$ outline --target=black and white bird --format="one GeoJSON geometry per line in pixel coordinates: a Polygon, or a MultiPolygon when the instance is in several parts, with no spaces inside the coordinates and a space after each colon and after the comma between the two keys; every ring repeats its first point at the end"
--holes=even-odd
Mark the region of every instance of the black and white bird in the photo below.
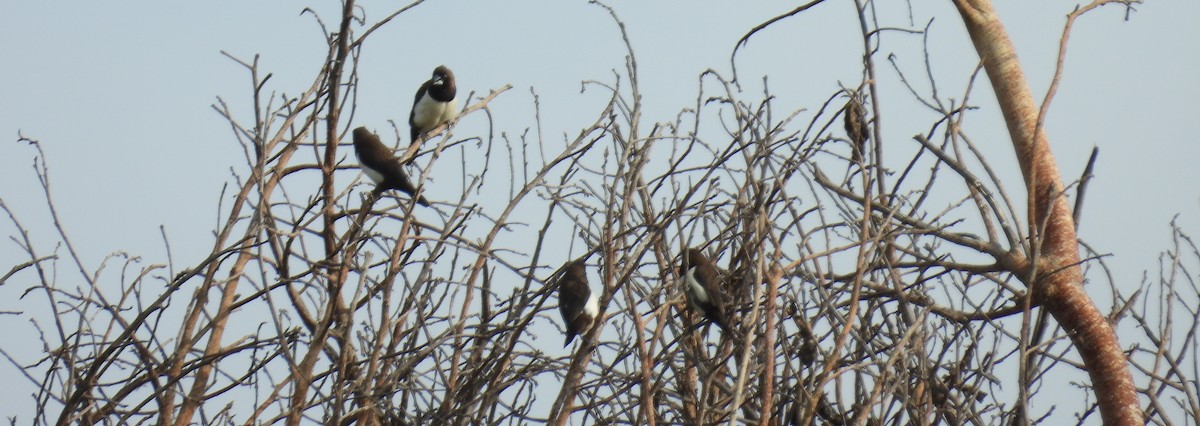
{"type": "Polygon", "coordinates": [[[869,129],[866,114],[857,92],[850,91],[849,96],[850,100],[847,103],[844,110],[844,128],[852,145],[852,161],[859,164],[863,159],[869,137],[869,129]]]}
{"type": "Polygon", "coordinates": [[[431,79],[423,83],[416,93],[409,120],[412,144],[417,144],[422,141],[418,138],[437,127],[454,119],[458,114],[455,79],[451,70],[444,65],[440,65],[433,71],[431,79]]]}
{"type": "Polygon", "coordinates": [[[692,309],[700,311],[711,322],[717,325],[728,333],[732,334],[727,318],[720,274],[710,260],[698,248],[688,248],[683,256],[679,273],[684,282],[685,293],[692,309]]]}
{"type": "Polygon", "coordinates": [[[559,280],[559,307],[566,329],[566,336],[564,347],[569,346],[575,336],[586,333],[593,324],[595,317],[599,314],[598,297],[593,297],[587,281],[584,259],[580,258],[567,264],[563,275],[559,280]]]}
{"type": "Polygon", "coordinates": [[[363,171],[376,185],[373,191],[377,195],[389,189],[395,189],[417,197],[416,201],[423,206],[430,206],[429,202],[422,196],[416,195],[418,191],[405,174],[401,163],[398,157],[382,143],[379,137],[364,127],[359,127],[353,130],[353,142],[356,155],[363,171]]]}

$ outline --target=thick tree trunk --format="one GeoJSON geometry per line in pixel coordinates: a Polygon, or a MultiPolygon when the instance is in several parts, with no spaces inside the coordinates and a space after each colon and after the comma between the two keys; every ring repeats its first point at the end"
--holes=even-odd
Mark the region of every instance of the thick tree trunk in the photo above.
{"type": "MultiPolygon", "coordinates": [[[[1105,425],[1143,425],[1142,415],[1126,358],[1109,323],[1083,289],[1077,242],[1072,215],[1065,198],[1061,196],[1063,185],[1045,133],[1036,125],[1039,113],[1020,66],[1015,50],[989,0],[954,0],[992,84],[1011,137],[1030,196],[1032,215],[1028,220],[1036,228],[1045,222],[1045,228],[1032,236],[1041,242],[1037,263],[1020,269],[1036,268],[1037,278],[1028,283],[1036,302],[1044,306],[1069,333],[1087,368],[1093,384],[1103,420],[1105,425]]],[[[1016,271],[1026,280],[1029,274],[1016,271]]]]}

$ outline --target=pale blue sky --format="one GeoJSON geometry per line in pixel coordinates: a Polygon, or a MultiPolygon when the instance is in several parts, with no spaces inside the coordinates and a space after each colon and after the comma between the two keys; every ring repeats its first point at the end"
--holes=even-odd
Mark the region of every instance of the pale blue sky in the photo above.
{"type": "MultiPolygon", "coordinates": [[[[49,162],[59,213],[92,266],[111,251],[124,250],[161,263],[159,225],[165,226],[180,265],[190,264],[209,251],[219,191],[233,169],[244,170],[242,155],[223,119],[210,108],[218,95],[247,118],[249,79],[241,67],[219,54],[223,50],[248,61],[258,52],[263,70],[274,74],[268,88],[295,95],[309,86],[326,52],[313,18],[299,15],[303,4],[229,1],[177,3],[137,2],[8,2],[0,16],[0,49],[7,57],[0,81],[0,196],[37,235],[51,235],[32,167],[33,149],[16,143],[18,132],[42,142],[49,162]]],[[[1073,34],[1065,78],[1046,125],[1061,169],[1070,181],[1078,176],[1093,145],[1101,148],[1095,179],[1090,186],[1080,236],[1111,257],[1116,278],[1134,287],[1168,243],[1168,221],[1177,214],[1186,229],[1200,233],[1200,172],[1194,164],[1200,156],[1200,142],[1187,128],[1199,114],[1200,1],[1155,1],[1140,6],[1129,22],[1122,21],[1124,10],[1112,5],[1082,19],[1073,34]]],[[[513,85],[514,89],[492,104],[498,132],[515,134],[532,125],[529,87],[541,95],[543,128],[551,141],[579,131],[604,104],[595,93],[580,94],[580,80],[612,81],[612,69],[623,69],[624,52],[614,24],[603,10],[580,1],[470,1],[424,3],[372,36],[365,46],[357,121],[386,134],[388,119],[405,122],[414,89],[438,63],[454,68],[462,94],[513,85]]],[[[694,105],[698,73],[710,67],[728,75],[730,49],[747,29],[795,6],[775,2],[612,1],[612,5],[625,21],[639,62],[649,122],[671,120],[679,110],[694,105]]],[[[813,111],[838,85],[857,83],[861,43],[851,1],[830,1],[758,34],[738,56],[738,72],[754,88],[766,74],[781,109],[806,107],[813,111]]],[[[997,2],[1017,46],[1037,98],[1043,96],[1050,78],[1064,16],[1076,3],[1006,0],[997,2]]],[[[930,41],[941,89],[959,93],[976,60],[950,2],[916,2],[916,28],[935,16],[930,41]]],[[[985,147],[1002,175],[1017,173],[1010,145],[986,90],[976,90],[974,102],[985,110],[973,116],[975,142],[985,147]]],[[[930,114],[913,106],[909,118],[901,106],[912,102],[896,87],[883,99],[889,143],[911,143],[910,136],[926,129],[930,114]]],[[[878,58],[881,80],[895,80],[885,59],[891,51],[910,74],[920,71],[919,37],[892,37],[878,58]]],[[[0,291],[0,311],[24,310],[17,297],[25,287],[11,283],[0,291]]],[[[483,116],[467,116],[456,130],[459,137],[486,130],[483,116]]],[[[0,241],[0,272],[19,259],[12,242],[0,241]]],[[[399,7],[391,2],[365,2],[370,22],[399,7]]],[[[0,403],[0,413],[24,414],[26,404],[11,395],[0,403]]],[[[9,364],[1,363],[0,378],[23,384],[9,364]]],[[[332,23],[336,5],[326,2],[315,6],[332,23]]],[[[894,26],[907,24],[899,9],[888,16],[894,26]]],[[[3,219],[0,234],[10,235],[12,226],[3,219]]],[[[1019,184],[1008,189],[1020,197],[1019,184]]]]}

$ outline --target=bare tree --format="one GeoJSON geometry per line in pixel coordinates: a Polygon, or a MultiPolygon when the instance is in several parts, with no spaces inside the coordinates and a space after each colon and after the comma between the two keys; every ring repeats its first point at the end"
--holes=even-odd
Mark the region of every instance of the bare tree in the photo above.
{"type": "MultiPolygon", "coordinates": [[[[877,68],[880,41],[890,33],[878,25],[872,3],[856,2],[862,37],[863,72],[854,86],[830,93],[812,110],[778,111],[771,90],[750,94],[736,75],[710,70],[698,76],[698,94],[672,118],[645,118],[633,45],[614,9],[598,4],[612,18],[627,49],[626,64],[607,81],[587,81],[584,88],[608,96],[593,123],[559,140],[542,135],[539,97],[532,91],[532,132],[460,137],[451,125],[434,130],[426,144],[413,144],[400,157],[419,165],[413,179],[453,170],[462,177],[460,189],[441,181],[428,209],[402,193],[371,194],[344,150],[356,109],[359,58],[373,53],[364,41],[415,3],[376,20],[347,0],[332,30],[313,12],[329,46],[326,61],[307,88],[294,95],[271,92],[256,59],[234,58],[249,74],[254,104],[249,115],[221,100],[216,106],[246,156],[228,192],[210,255],[178,271],[168,249],[165,265],[118,253],[93,271],[85,267],[55,212],[48,162],[35,140],[37,172],[57,235],[33,235],[2,201],[26,258],[14,263],[0,285],[23,285],[54,314],[34,321],[46,350],[40,360],[12,360],[38,388],[36,423],[528,424],[1035,424],[1054,413],[1031,402],[1051,376],[1075,371],[1090,377],[1091,397],[1074,410],[1080,424],[1098,412],[1106,424],[1172,423],[1179,412],[1200,421],[1195,372],[1196,290],[1189,273],[1200,254],[1182,230],[1173,228],[1175,246],[1163,256],[1162,277],[1132,294],[1121,294],[1092,249],[1082,258],[1074,229],[1089,171],[1072,183],[1057,170],[1042,128],[1063,67],[1040,107],[1035,104],[1007,35],[987,0],[955,0],[982,63],[959,93],[959,101],[906,85],[906,91],[937,116],[912,140],[886,139],[879,72],[910,73],[877,68]],[[980,70],[990,78],[1021,166],[1028,210],[978,150],[965,120],[980,70]],[[549,354],[538,332],[554,325],[564,250],[596,274],[600,312],[565,357],[549,354]],[[695,247],[717,263],[728,330],[719,330],[685,302],[681,254],[695,247]],[[1081,288],[1085,278],[1106,282],[1118,302],[1106,315],[1081,288]],[[1119,346],[1114,330],[1125,321],[1141,332],[1131,349],[1119,346]],[[1064,327],[1061,334],[1040,324],[1039,307],[1064,327]],[[507,205],[481,204],[482,192],[506,194],[507,205]],[[65,248],[47,254],[43,240],[65,248]],[[110,263],[120,263],[121,274],[105,272],[110,263]],[[1075,187],[1076,208],[1065,197],[1075,187]]],[[[510,94],[508,85],[469,99],[460,117],[480,112],[490,120],[489,101],[510,94]]],[[[750,30],[737,47],[761,31],[822,2],[813,1],[750,30]]],[[[1112,1],[1099,0],[1070,14],[1060,50],[1076,17],[1112,1]]],[[[927,29],[911,28],[896,37],[923,36],[927,29]]]]}

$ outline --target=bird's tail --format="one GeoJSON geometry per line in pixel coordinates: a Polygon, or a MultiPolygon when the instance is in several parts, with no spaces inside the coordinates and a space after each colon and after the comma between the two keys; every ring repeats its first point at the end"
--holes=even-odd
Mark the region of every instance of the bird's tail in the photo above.
{"type": "Polygon", "coordinates": [[[426,207],[430,207],[431,205],[429,201],[424,197],[420,195],[417,195],[417,189],[412,187],[411,184],[398,185],[392,188],[390,188],[384,184],[379,184],[372,191],[375,196],[378,196],[389,189],[396,189],[411,196],[416,196],[416,202],[420,205],[426,207]]]}
{"type": "Polygon", "coordinates": [[[736,342],[741,340],[741,336],[730,324],[729,319],[727,315],[722,314],[719,318],[712,320],[722,331],[726,336],[732,339],[736,342]]]}

